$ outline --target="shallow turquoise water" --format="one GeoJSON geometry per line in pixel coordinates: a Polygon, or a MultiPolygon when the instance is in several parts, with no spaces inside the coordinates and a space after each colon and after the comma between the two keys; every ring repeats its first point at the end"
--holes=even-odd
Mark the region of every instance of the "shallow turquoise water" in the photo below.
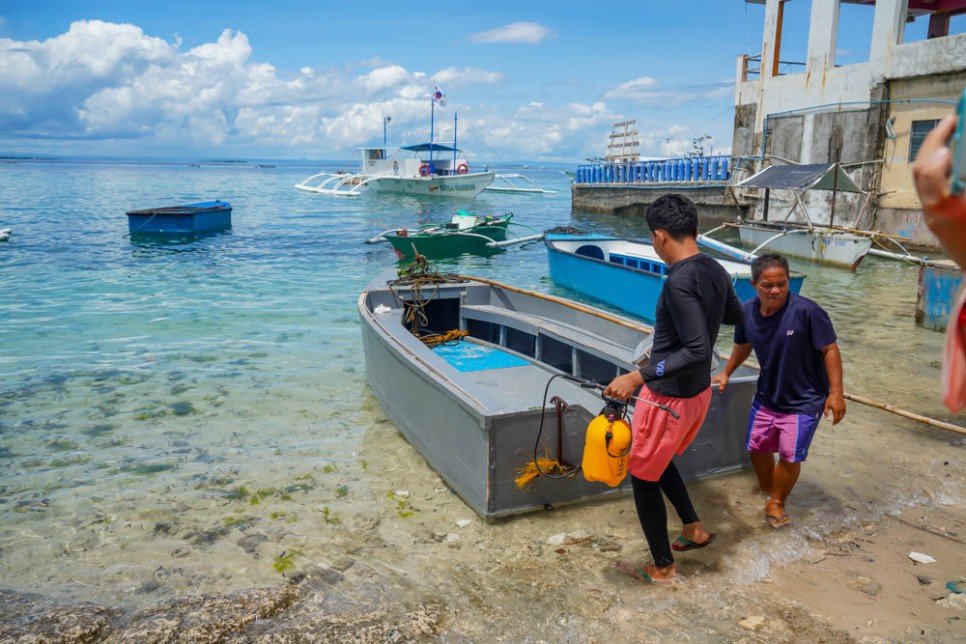
{"type": "MultiPolygon", "coordinates": [[[[459,206],[485,215],[513,211],[516,221],[538,230],[572,224],[593,231],[639,236],[646,232],[643,220],[571,212],[568,178],[558,171],[524,170],[555,196],[485,194],[470,202],[397,198],[334,199],[295,190],[292,184],[319,169],[284,165],[271,168],[169,164],[35,162],[0,165],[0,227],[14,228],[12,241],[0,245],[0,582],[10,588],[114,601],[156,574],[159,563],[186,552],[191,571],[173,593],[277,582],[272,565],[238,563],[237,551],[217,545],[219,534],[240,524],[309,532],[336,523],[329,511],[351,517],[353,500],[385,496],[374,464],[387,457],[371,439],[387,421],[367,389],[356,309],[357,294],[374,275],[397,263],[389,245],[362,243],[382,230],[443,220],[459,206]],[[127,237],[125,210],[216,199],[233,203],[232,231],[178,244],[135,242],[127,237]]],[[[845,359],[846,390],[936,417],[945,417],[938,396],[940,334],[913,326],[917,268],[868,257],[857,273],[795,263],[808,276],[802,293],[826,305],[838,330],[845,359]]],[[[479,275],[534,290],[578,297],[549,283],[543,244],[531,244],[487,257],[464,257],[436,263],[440,270],[479,275]]]]}

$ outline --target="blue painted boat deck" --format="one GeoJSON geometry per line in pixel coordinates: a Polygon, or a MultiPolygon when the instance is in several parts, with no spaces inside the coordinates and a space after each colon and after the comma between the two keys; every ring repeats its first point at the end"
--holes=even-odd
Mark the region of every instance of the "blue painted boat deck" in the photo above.
{"type": "Polygon", "coordinates": [[[501,369],[529,365],[528,361],[499,349],[467,342],[459,342],[452,344],[445,344],[435,347],[432,351],[460,372],[468,372],[501,369]]]}

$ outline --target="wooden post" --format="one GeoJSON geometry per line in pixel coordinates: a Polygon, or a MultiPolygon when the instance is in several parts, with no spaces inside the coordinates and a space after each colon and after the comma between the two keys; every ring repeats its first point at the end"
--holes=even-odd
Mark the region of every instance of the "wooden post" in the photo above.
{"type": "Polygon", "coordinates": [[[772,76],[779,76],[779,69],[782,31],[783,27],[783,20],[784,0],[779,0],[777,18],[777,24],[775,34],[775,44],[772,71],[772,76]]]}

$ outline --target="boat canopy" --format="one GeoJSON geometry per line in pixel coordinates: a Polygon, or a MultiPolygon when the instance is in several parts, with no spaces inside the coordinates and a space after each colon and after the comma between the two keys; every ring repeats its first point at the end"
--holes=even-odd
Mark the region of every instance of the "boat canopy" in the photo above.
{"type": "Polygon", "coordinates": [[[768,167],[737,184],[738,187],[770,189],[795,189],[799,190],[814,189],[831,190],[860,193],[864,192],[844,171],[839,164],[773,165],[768,167]]]}
{"type": "Polygon", "coordinates": [[[408,151],[419,152],[437,151],[448,152],[459,151],[459,150],[447,145],[436,143],[425,143],[409,146],[405,146],[399,149],[408,151]]]}

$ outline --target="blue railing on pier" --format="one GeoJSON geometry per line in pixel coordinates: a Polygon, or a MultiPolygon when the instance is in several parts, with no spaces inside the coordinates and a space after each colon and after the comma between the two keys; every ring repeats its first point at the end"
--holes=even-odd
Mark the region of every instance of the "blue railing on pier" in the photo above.
{"type": "Polygon", "coordinates": [[[731,174],[731,158],[726,155],[716,155],[615,163],[593,164],[579,165],[576,173],[576,184],[649,184],[686,182],[719,183],[728,181],[731,174]]]}

